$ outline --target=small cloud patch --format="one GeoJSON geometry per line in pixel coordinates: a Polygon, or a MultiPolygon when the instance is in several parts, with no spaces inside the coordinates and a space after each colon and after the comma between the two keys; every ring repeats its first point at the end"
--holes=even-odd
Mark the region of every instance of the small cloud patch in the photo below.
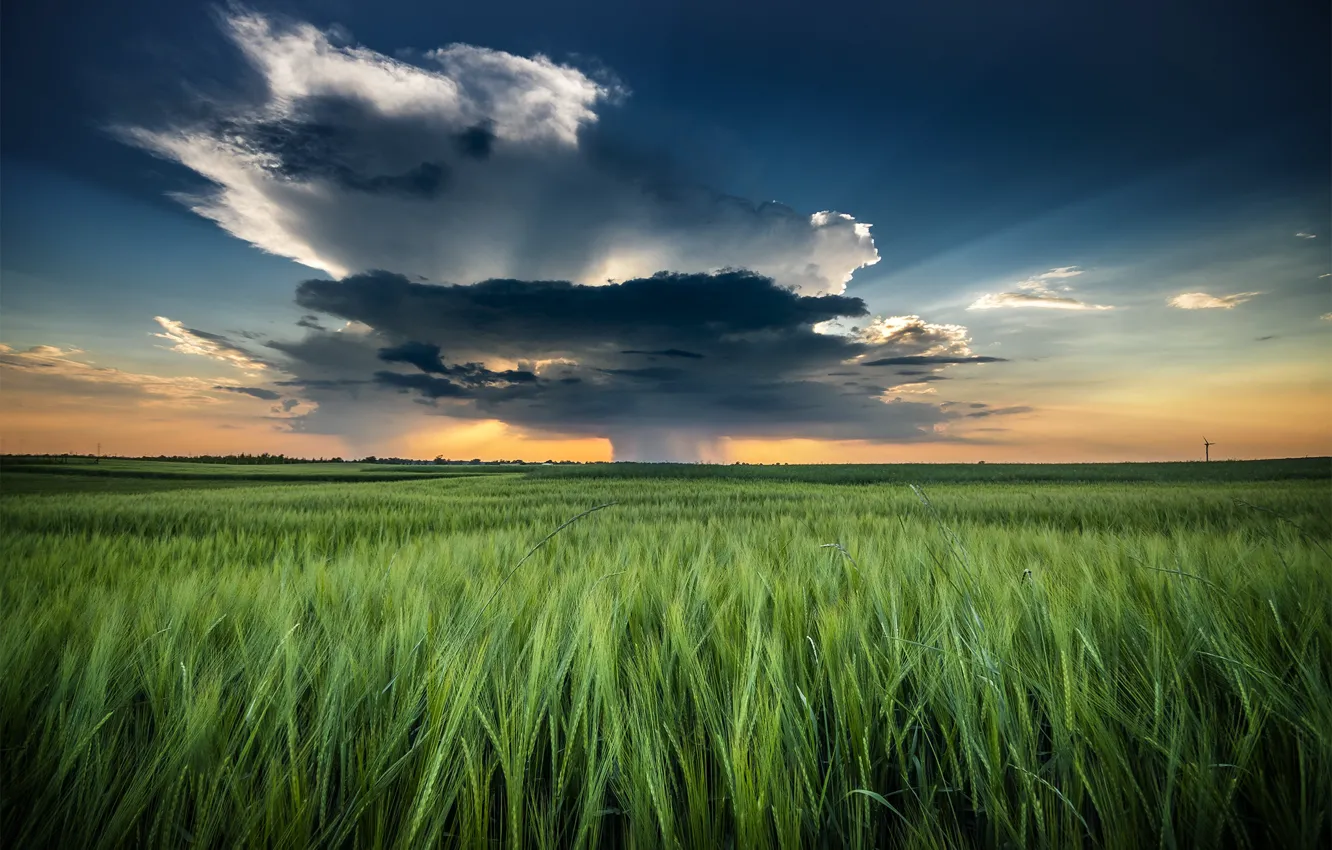
{"type": "Polygon", "coordinates": [[[281,394],[271,390],[257,387],[235,386],[216,385],[212,388],[216,390],[251,396],[251,397],[268,401],[274,401],[281,398],[281,394]]]}
{"type": "Polygon", "coordinates": [[[1264,293],[1260,292],[1248,292],[1217,296],[1202,292],[1191,292],[1177,295],[1169,299],[1167,303],[1172,307],[1191,310],[1204,309],[1231,309],[1250,300],[1264,293]]]}
{"type": "Polygon", "coordinates": [[[1078,266],[1057,267],[1043,273],[1032,276],[1016,284],[1014,290],[983,295],[968,306],[968,310],[1011,308],[1033,308],[1081,311],[1102,311],[1114,309],[1113,305],[1104,305],[1085,302],[1069,294],[1073,288],[1067,285],[1059,285],[1057,291],[1050,282],[1080,276],[1084,270],[1078,266]]]}

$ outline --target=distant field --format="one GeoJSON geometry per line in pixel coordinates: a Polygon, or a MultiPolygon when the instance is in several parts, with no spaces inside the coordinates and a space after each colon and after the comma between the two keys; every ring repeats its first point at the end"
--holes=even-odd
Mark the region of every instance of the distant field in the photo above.
{"type": "MultiPolygon", "coordinates": [[[[400,481],[461,476],[511,474],[523,470],[522,466],[450,465],[409,465],[330,463],[253,465],[104,459],[95,464],[85,461],[73,463],[7,459],[0,462],[0,492],[49,492],[94,489],[87,485],[78,483],[36,482],[34,476],[53,476],[108,479],[149,479],[209,481],[291,482],[295,483],[400,481]]],[[[123,489],[112,484],[110,489],[123,489]]]]}
{"type": "Polygon", "coordinates": [[[989,483],[940,483],[929,475],[966,475],[976,467],[659,467],[546,467],[526,476],[404,474],[390,482],[290,482],[240,466],[232,478],[72,476],[4,468],[0,504],[0,830],[11,847],[961,847],[1325,847],[1332,836],[1332,489],[1324,459],[1221,467],[1231,481],[1187,482],[1201,465],[1169,465],[1169,482],[1025,483],[988,464],[989,483]],[[15,479],[189,490],[24,494],[7,489],[15,479]],[[914,470],[924,496],[890,477],[914,470]],[[602,504],[534,550],[561,523],[602,504]],[[830,484],[782,478],[825,475],[830,484]]]}
{"type": "Polygon", "coordinates": [[[1150,482],[1159,483],[1186,483],[1309,480],[1332,480],[1332,457],[1252,461],[1096,464],[1020,464],[740,465],[611,463],[563,465],[401,465],[346,463],[248,465],[104,459],[97,463],[5,458],[0,461],[0,493],[75,492],[94,490],[110,492],[141,492],[178,487],[132,482],[128,479],[157,479],[174,482],[373,482],[484,475],[522,475],[533,478],[580,479],[654,479],[788,481],[831,484],[1040,483],[1150,482]],[[59,476],[116,480],[102,484],[36,477],[59,476]]]}
{"type": "Polygon", "coordinates": [[[1332,457],[1242,461],[1078,464],[847,464],[825,465],[736,465],[609,463],[533,467],[528,474],[534,477],[573,478],[641,478],[775,480],[857,484],[880,483],[913,483],[1166,482],[1222,482],[1300,480],[1332,480],[1332,457]]]}

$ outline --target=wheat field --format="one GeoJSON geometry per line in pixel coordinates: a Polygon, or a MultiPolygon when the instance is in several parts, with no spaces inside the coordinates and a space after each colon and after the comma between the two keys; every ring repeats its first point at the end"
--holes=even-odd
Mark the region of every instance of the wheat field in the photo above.
{"type": "Polygon", "coordinates": [[[127,492],[13,492],[0,497],[0,670],[0,815],[7,846],[18,847],[1037,847],[1320,847],[1332,836],[1332,488],[1327,480],[1178,483],[871,483],[562,474],[381,482],[287,483],[127,492]]]}

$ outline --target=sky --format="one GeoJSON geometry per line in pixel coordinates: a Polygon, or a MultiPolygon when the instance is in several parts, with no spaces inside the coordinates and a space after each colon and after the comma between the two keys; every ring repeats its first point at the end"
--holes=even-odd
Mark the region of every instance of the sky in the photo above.
{"type": "Polygon", "coordinates": [[[6,4],[0,15],[0,434],[4,451],[157,455],[277,452],[302,456],[761,462],[1050,462],[1200,460],[1206,436],[1214,459],[1332,455],[1332,24],[1326,4],[1214,0],[987,3],[972,1],[803,3],[721,0],[446,3],[307,0],[238,4],[161,0],[6,4]]]}

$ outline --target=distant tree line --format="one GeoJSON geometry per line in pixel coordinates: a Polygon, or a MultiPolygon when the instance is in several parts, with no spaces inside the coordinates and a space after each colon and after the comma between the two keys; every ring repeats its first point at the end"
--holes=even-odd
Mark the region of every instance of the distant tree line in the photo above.
{"type": "MultiPolygon", "coordinates": [[[[447,458],[442,456],[437,456],[430,463],[437,465],[541,465],[538,463],[530,462],[519,459],[499,459],[487,461],[477,458],[468,460],[447,458]]],[[[558,461],[546,460],[544,464],[565,463],[574,463],[571,461],[558,461]]]]}
{"type": "Polygon", "coordinates": [[[205,455],[181,456],[145,456],[132,459],[141,460],[154,460],[170,462],[187,462],[241,465],[305,464],[310,463],[343,463],[344,459],[340,457],[324,458],[302,458],[264,452],[259,454],[205,455]]]}
{"type": "Polygon", "coordinates": [[[483,460],[479,458],[465,459],[452,459],[437,455],[432,461],[413,458],[367,456],[362,458],[346,460],[341,457],[302,458],[264,452],[259,454],[197,455],[119,456],[65,453],[61,454],[28,455],[6,454],[2,456],[12,461],[34,461],[70,463],[94,463],[102,459],[245,465],[304,464],[317,463],[351,463],[397,465],[576,465],[581,462],[568,460],[547,460],[543,463],[528,462],[520,459],[483,460]]]}
{"type": "Polygon", "coordinates": [[[324,458],[309,458],[289,457],[283,454],[265,453],[256,454],[208,455],[178,455],[136,456],[100,455],[67,453],[59,454],[28,455],[7,454],[3,457],[12,461],[52,461],[66,463],[94,463],[99,460],[125,460],[202,463],[240,465],[300,464],[317,463],[345,463],[342,457],[324,458]]]}
{"type": "MultiPolygon", "coordinates": [[[[437,456],[431,463],[438,465],[563,465],[580,464],[580,461],[564,460],[557,461],[549,459],[543,462],[530,462],[519,459],[501,459],[486,461],[476,458],[468,460],[454,459],[437,456]]],[[[374,462],[374,458],[369,458],[366,462],[374,462]]],[[[418,463],[422,461],[411,461],[418,463]]]]}

